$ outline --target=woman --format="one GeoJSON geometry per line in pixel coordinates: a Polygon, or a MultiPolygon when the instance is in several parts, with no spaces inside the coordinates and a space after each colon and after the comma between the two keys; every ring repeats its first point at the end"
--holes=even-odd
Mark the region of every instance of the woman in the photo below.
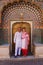
{"type": "Polygon", "coordinates": [[[28,51],[29,39],[29,35],[26,31],[26,30],[25,26],[22,30],[22,55],[25,56],[27,55],[28,51]]]}

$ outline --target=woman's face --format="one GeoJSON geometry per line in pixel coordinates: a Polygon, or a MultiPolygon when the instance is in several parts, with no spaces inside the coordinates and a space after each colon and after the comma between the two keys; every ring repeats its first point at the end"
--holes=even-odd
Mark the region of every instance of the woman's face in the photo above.
{"type": "Polygon", "coordinates": [[[23,29],[23,32],[27,31],[25,30],[27,29],[23,29]]]}

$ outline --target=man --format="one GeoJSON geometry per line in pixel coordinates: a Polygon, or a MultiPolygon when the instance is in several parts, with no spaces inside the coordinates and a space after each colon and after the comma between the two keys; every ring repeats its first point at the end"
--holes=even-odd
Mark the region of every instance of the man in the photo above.
{"type": "Polygon", "coordinates": [[[21,36],[22,38],[21,29],[20,27],[19,27],[17,32],[15,33],[14,37],[15,49],[15,57],[17,57],[17,53],[20,57],[21,51],[21,47],[22,41],[21,36]]]}

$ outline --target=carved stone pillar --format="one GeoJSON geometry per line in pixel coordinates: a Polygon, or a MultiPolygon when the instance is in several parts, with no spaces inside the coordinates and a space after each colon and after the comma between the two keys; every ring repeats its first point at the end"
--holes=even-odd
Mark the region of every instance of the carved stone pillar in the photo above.
{"type": "Polygon", "coordinates": [[[0,24],[1,22],[1,10],[0,12],[0,24]]]}

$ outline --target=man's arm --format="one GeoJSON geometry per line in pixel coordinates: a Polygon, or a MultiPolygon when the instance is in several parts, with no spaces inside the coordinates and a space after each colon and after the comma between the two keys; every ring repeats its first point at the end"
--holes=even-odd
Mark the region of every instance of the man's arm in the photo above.
{"type": "Polygon", "coordinates": [[[14,39],[14,43],[16,43],[16,34],[15,32],[14,39]]]}

